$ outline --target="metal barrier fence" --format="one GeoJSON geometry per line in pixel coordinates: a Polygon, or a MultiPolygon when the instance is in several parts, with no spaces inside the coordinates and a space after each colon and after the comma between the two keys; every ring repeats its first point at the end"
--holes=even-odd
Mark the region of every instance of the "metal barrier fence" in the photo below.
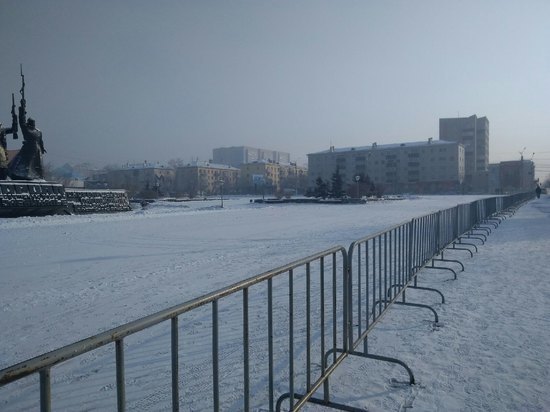
{"type": "Polygon", "coordinates": [[[490,233],[490,228],[481,226],[492,219],[496,222],[513,212],[512,208],[531,198],[531,194],[520,194],[507,197],[483,199],[426,215],[355,241],[346,249],[338,246],[269,271],[217,291],[15,365],[0,371],[0,387],[28,376],[39,374],[40,411],[52,410],[51,384],[56,365],[108,345],[114,345],[116,374],[116,404],[119,411],[125,410],[128,403],[126,396],[125,339],[149,328],[166,322],[170,322],[170,386],[172,410],[178,411],[182,403],[187,405],[189,393],[180,395],[185,349],[181,347],[182,335],[187,329],[181,325],[186,316],[202,308],[209,311],[209,348],[210,358],[204,361],[211,364],[207,374],[212,398],[202,399],[201,407],[217,411],[221,409],[244,410],[258,409],[279,410],[288,403],[289,410],[299,410],[307,401],[353,412],[358,409],[330,401],[329,376],[348,355],[360,356],[399,364],[405,368],[413,385],[415,377],[407,365],[397,359],[368,353],[367,337],[393,303],[432,310],[436,324],[438,317],[436,311],[427,305],[405,301],[405,292],[408,287],[439,293],[444,304],[444,295],[436,289],[418,286],[418,276],[422,268],[440,268],[454,270],[434,265],[435,261],[460,262],[443,258],[445,249],[471,249],[459,245],[476,246],[462,241],[465,236],[483,241],[485,234],[476,235],[473,231],[477,229],[490,233]],[[242,316],[240,332],[226,331],[224,317],[242,316]],[[228,345],[241,348],[227,358],[220,356],[228,345]],[[221,387],[231,387],[232,396],[221,397],[221,387]],[[317,391],[322,391],[323,399],[313,397],[317,391]],[[220,305],[225,305],[221,314],[220,305]]]}
{"type": "MultiPolygon", "coordinates": [[[[242,394],[241,399],[225,405],[225,409],[251,410],[250,388],[252,384],[267,386],[265,399],[255,399],[256,407],[263,407],[273,411],[276,399],[275,379],[287,383],[287,396],[294,400],[294,393],[306,394],[317,389],[342,360],[344,354],[328,358],[324,356],[327,350],[345,345],[346,329],[344,302],[344,277],[347,261],[345,248],[334,247],[185,303],[18,364],[0,371],[0,386],[32,374],[40,373],[40,410],[48,411],[52,410],[51,379],[56,365],[106,345],[114,345],[116,356],[116,374],[117,410],[124,411],[127,403],[125,388],[125,338],[163,322],[171,322],[171,410],[178,411],[181,403],[186,401],[179,394],[181,353],[179,333],[183,332],[179,324],[184,315],[205,306],[210,306],[211,318],[210,350],[211,354],[211,402],[206,404],[205,408],[217,411],[224,408],[219,389],[226,384],[220,375],[220,340],[224,340],[229,334],[223,335],[223,318],[220,314],[219,308],[226,299],[240,297],[241,302],[232,301],[230,316],[242,316],[242,331],[237,338],[232,334],[235,344],[241,346],[241,353],[236,362],[243,367],[241,372],[232,375],[230,381],[237,375],[242,382],[238,387],[242,394]],[[251,335],[263,327],[263,331],[266,354],[251,356],[251,335]],[[251,363],[267,358],[267,365],[262,376],[257,367],[251,373],[251,363]],[[299,363],[299,371],[306,371],[305,379],[297,380],[296,369],[299,363]],[[277,336],[276,332],[282,329],[281,325],[288,325],[286,335],[277,336]],[[260,318],[255,318],[252,329],[250,313],[260,314],[260,318]],[[277,355],[281,353],[286,353],[286,360],[277,355]],[[279,326],[273,331],[276,321],[279,326]]],[[[296,404],[296,408],[308,400],[311,395],[302,397],[296,404]]]]}

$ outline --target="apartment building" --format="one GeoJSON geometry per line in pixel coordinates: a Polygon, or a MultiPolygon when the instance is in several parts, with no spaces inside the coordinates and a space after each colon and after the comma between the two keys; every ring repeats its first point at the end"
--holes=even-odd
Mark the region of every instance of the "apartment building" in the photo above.
{"type": "Polygon", "coordinates": [[[279,164],[279,173],[280,189],[288,192],[297,194],[306,192],[308,185],[308,171],[307,167],[303,166],[298,166],[297,163],[292,163],[288,164],[279,164]]]}
{"type": "Polygon", "coordinates": [[[224,193],[233,193],[237,190],[239,178],[239,169],[234,167],[213,163],[196,161],[185,166],[176,168],[174,188],[176,195],[185,195],[191,197],[211,195],[221,193],[222,187],[224,193]]]}
{"type": "Polygon", "coordinates": [[[267,149],[256,148],[245,146],[233,147],[217,148],[213,149],[213,162],[219,164],[226,164],[234,167],[238,167],[242,164],[258,162],[262,162],[286,164],[290,164],[290,154],[285,152],[276,151],[267,149]]]}
{"type": "Polygon", "coordinates": [[[489,192],[492,193],[502,194],[531,191],[536,187],[535,178],[535,166],[533,161],[521,159],[513,161],[503,161],[497,164],[491,164],[490,169],[489,192]]]}
{"type": "Polygon", "coordinates": [[[135,164],[127,164],[118,169],[107,171],[103,176],[108,188],[115,189],[126,189],[130,197],[146,197],[150,198],[169,195],[172,191],[174,179],[174,170],[162,164],[144,162],[135,164]]]}
{"type": "Polygon", "coordinates": [[[355,182],[356,176],[368,176],[375,185],[383,187],[386,193],[424,193],[455,192],[460,190],[465,177],[465,151],[461,143],[441,140],[430,139],[422,142],[415,142],[379,145],[375,142],[370,146],[343,148],[336,148],[332,147],[328,150],[308,155],[309,183],[310,188],[315,187],[315,182],[319,177],[329,183],[334,172],[338,169],[345,185],[351,185],[355,182]]]}
{"type": "Polygon", "coordinates": [[[463,145],[465,150],[465,180],[467,185],[474,190],[481,185],[480,181],[488,173],[489,157],[489,120],[485,117],[478,118],[475,114],[469,117],[443,118],[439,118],[439,139],[441,140],[457,142],[463,145]]]}
{"type": "Polygon", "coordinates": [[[280,164],[264,161],[257,161],[259,162],[245,163],[240,165],[240,188],[242,193],[257,193],[265,191],[268,193],[277,193],[280,189],[280,164]]]}

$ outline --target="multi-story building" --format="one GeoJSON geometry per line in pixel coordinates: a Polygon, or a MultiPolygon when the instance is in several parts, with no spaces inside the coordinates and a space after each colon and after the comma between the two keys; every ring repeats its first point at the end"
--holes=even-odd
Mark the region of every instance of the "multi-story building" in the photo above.
{"type": "Polygon", "coordinates": [[[118,169],[108,171],[104,176],[108,188],[117,189],[123,189],[127,190],[130,197],[138,196],[151,197],[165,196],[171,193],[173,187],[174,175],[174,170],[158,163],[151,163],[145,162],[138,164],[127,164],[118,169]]]}
{"type": "Polygon", "coordinates": [[[174,188],[177,195],[185,195],[192,197],[209,195],[221,193],[222,189],[224,193],[234,193],[237,189],[239,178],[239,169],[231,166],[206,162],[196,161],[185,166],[176,168],[174,188]]]}
{"type": "Polygon", "coordinates": [[[336,148],[332,147],[326,151],[308,154],[309,182],[309,187],[314,188],[318,178],[329,183],[337,168],[345,185],[352,185],[358,176],[364,178],[368,176],[371,182],[378,186],[382,186],[387,193],[410,192],[430,193],[441,192],[452,192],[459,191],[464,180],[465,170],[465,159],[464,148],[460,143],[440,140],[432,140],[430,137],[427,141],[380,145],[374,143],[370,146],[345,148],[336,148]]]}
{"type": "Polygon", "coordinates": [[[478,118],[475,114],[469,117],[445,118],[439,118],[439,139],[461,143],[465,149],[465,178],[466,184],[469,188],[474,190],[480,186],[478,180],[482,180],[488,171],[489,159],[489,120],[485,117],[478,118]]]}
{"type": "Polygon", "coordinates": [[[535,166],[533,161],[521,159],[522,160],[508,161],[503,161],[497,164],[491,164],[490,169],[492,173],[490,174],[491,178],[489,190],[493,193],[497,193],[501,194],[510,193],[530,191],[536,187],[535,180],[535,166]]]}
{"type": "Polygon", "coordinates": [[[213,149],[213,162],[219,164],[226,164],[234,167],[238,167],[242,164],[264,161],[270,163],[290,164],[290,154],[285,152],[242,146],[237,147],[217,148],[213,149]]]}
{"type": "Polygon", "coordinates": [[[292,163],[288,164],[279,164],[279,175],[280,189],[289,193],[296,193],[294,194],[304,193],[307,189],[308,182],[307,178],[308,174],[308,168],[303,166],[298,166],[297,163],[292,163]]]}
{"type": "Polygon", "coordinates": [[[264,161],[259,161],[257,162],[241,164],[240,169],[240,187],[242,193],[277,193],[280,189],[280,164],[264,161]]]}

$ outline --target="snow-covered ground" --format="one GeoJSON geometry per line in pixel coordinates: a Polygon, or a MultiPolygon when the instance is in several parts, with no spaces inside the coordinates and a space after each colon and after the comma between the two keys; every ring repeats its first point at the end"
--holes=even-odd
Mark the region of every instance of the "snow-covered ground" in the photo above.
{"type": "MultiPolygon", "coordinates": [[[[410,218],[475,200],[473,196],[434,196],[362,205],[255,205],[247,198],[224,200],[224,209],[219,209],[219,201],[151,204],[145,209],[122,214],[8,219],[0,219],[0,246],[4,254],[0,271],[0,369],[13,364],[193,298],[338,244],[347,247],[352,241],[410,218]]],[[[448,274],[435,271],[419,275],[424,285],[439,288],[448,300],[443,306],[428,293],[423,300],[437,308],[442,326],[434,330],[428,313],[412,308],[393,307],[369,338],[369,349],[373,353],[396,357],[410,364],[418,382],[414,387],[394,383],[405,379],[400,367],[357,358],[347,358],[331,380],[331,394],[336,401],[371,410],[398,410],[410,407],[420,411],[459,410],[549,410],[550,320],[550,295],[548,257],[550,234],[550,197],[544,196],[523,206],[513,218],[506,220],[472,258],[454,251],[467,267],[456,281],[450,281],[448,274]]],[[[97,410],[116,409],[111,374],[104,377],[104,368],[112,369],[112,351],[101,351],[55,369],[52,393],[55,410],[97,410]]],[[[169,358],[162,368],[152,361],[161,349],[154,345],[149,349],[137,349],[127,362],[129,407],[134,410],[164,410],[169,408],[170,392],[157,389],[151,380],[169,373],[169,358]]],[[[0,388],[0,410],[36,409],[36,379],[0,388]]],[[[191,405],[188,410],[209,409],[210,400],[191,405]]],[[[154,329],[138,342],[160,340],[154,329]]],[[[202,323],[196,319],[191,326],[200,336],[202,323]]],[[[228,403],[225,409],[239,410],[239,403],[228,403]]],[[[201,354],[199,348],[194,352],[200,369],[201,354]]]]}

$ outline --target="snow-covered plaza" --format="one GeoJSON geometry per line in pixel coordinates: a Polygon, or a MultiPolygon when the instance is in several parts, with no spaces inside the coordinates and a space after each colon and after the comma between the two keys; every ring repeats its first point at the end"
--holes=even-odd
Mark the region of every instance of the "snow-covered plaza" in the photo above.
{"type": "MultiPolygon", "coordinates": [[[[122,214],[0,219],[0,244],[4,256],[0,277],[0,327],[2,334],[0,349],[0,369],[224,287],[241,280],[336,245],[347,247],[352,241],[418,216],[475,200],[476,196],[426,196],[357,205],[257,205],[244,198],[226,199],[222,210],[219,200],[179,203],[159,202],[142,209],[122,214]]],[[[444,305],[428,294],[423,298],[439,311],[439,327],[434,327],[427,312],[395,306],[369,336],[369,350],[377,354],[396,357],[410,365],[418,382],[412,386],[401,384],[405,373],[395,365],[348,357],[330,380],[333,400],[370,411],[404,410],[433,411],[540,411],[549,409],[550,323],[550,267],[547,254],[550,246],[550,196],[543,196],[522,206],[514,216],[505,220],[472,257],[456,251],[453,257],[462,261],[466,268],[454,281],[443,270],[420,273],[422,284],[441,290],[447,300],[444,305]]],[[[103,369],[112,365],[112,353],[104,350],[60,367],[53,381],[52,397],[55,410],[116,410],[114,385],[104,382],[103,369]]],[[[171,392],[157,390],[155,372],[162,376],[170,367],[160,368],[152,360],[160,351],[156,341],[157,331],[150,331],[138,341],[127,341],[128,349],[139,348],[127,366],[133,379],[128,379],[128,410],[169,410],[171,392]]],[[[0,410],[11,411],[38,409],[37,378],[0,387],[0,410]]],[[[210,410],[210,399],[181,407],[185,410],[210,410]]],[[[240,403],[225,403],[225,409],[240,410],[240,403]]],[[[200,347],[190,353],[199,358],[200,347]]],[[[200,335],[200,323],[193,324],[200,335]]],[[[314,404],[306,410],[319,410],[314,404]]]]}

